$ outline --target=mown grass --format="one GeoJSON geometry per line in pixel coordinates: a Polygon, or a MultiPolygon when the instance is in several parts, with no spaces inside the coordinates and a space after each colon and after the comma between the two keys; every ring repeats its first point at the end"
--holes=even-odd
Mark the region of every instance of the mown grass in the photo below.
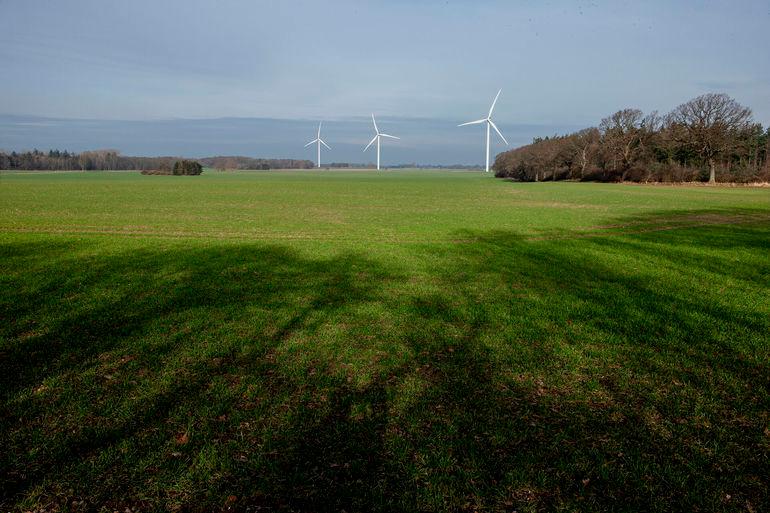
{"type": "Polygon", "coordinates": [[[146,177],[134,174],[0,175],[0,352],[2,509],[117,510],[474,511],[767,511],[770,440],[770,194],[767,190],[583,184],[513,184],[474,172],[306,172],[207,174],[197,177],[146,177]]]}

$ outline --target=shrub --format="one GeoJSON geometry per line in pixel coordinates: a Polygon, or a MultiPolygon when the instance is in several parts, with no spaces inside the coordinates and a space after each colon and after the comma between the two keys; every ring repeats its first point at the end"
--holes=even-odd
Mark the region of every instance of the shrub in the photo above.
{"type": "Polygon", "coordinates": [[[189,160],[181,160],[175,162],[173,168],[173,175],[200,175],[202,172],[202,168],[201,164],[195,161],[189,160]]]}

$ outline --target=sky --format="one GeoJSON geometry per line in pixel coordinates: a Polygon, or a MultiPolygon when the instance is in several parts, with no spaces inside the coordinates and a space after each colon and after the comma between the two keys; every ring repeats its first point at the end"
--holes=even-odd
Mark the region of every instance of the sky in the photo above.
{"type": "MultiPolygon", "coordinates": [[[[330,150],[323,158],[333,161],[365,162],[375,157],[360,151],[373,135],[369,113],[376,113],[384,129],[403,138],[383,148],[383,161],[391,163],[479,164],[483,162],[484,127],[455,127],[458,123],[483,117],[499,87],[503,89],[493,117],[513,147],[538,137],[598,124],[601,118],[627,106],[664,113],[696,95],[723,91],[754,110],[756,121],[770,125],[770,60],[767,56],[770,1],[683,1],[387,0],[215,0],[0,0],[0,149],[60,148],[76,151],[109,147],[127,154],[201,156],[233,153],[256,157],[314,158],[314,150],[302,146],[313,137],[318,120],[325,119],[330,150]]],[[[501,152],[506,146],[497,140],[492,150],[501,152]]]]}

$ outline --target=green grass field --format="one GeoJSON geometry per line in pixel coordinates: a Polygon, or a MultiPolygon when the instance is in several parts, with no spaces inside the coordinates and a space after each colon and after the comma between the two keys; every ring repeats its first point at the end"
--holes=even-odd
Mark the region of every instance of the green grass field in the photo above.
{"type": "Polygon", "coordinates": [[[479,172],[443,171],[207,173],[199,177],[142,176],[136,173],[0,174],[0,510],[211,511],[769,511],[770,500],[770,189],[505,182],[479,172]]]}

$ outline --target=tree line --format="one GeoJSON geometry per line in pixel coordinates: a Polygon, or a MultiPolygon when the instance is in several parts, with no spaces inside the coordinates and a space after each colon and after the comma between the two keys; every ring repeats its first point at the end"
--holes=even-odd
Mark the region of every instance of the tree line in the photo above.
{"type": "Polygon", "coordinates": [[[314,168],[315,164],[311,160],[289,159],[271,159],[255,158],[240,156],[217,156],[197,159],[202,165],[220,170],[257,170],[280,169],[307,169],[314,168]]]}
{"type": "Polygon", "coordinates": [[[663,117],[656,112],[645,114],[640,110],[632,108],[620,110],[602,120],[598,127],[587,128],[571,134],[534,139],[533,143],[497,155],[493,168],[496,176],[524,181],[565,180],[663,182],[696,181],[747,182],[770,181],[770,128],[764,130],[761,124],[754,122],[752,112],[727,95],[711,93],[697,97],[679,106],[663,117]]]}
{"type": "MultiPolygon", "coordinates": [[[[32,151],[6,153],[0,151],[0,170],[77,170],[81,171],[116,170],[158,171],[173,170],[175,163],[185,160],[179,157],[147,157],[125,156],[114,150],[85,151],[80,153],[56,150],[45,152],[36,149],[32,151]]],[[[254,159],[246,157],[208,157],[194,160],[204,166],[217,168],[224,165],[226,169],[303,169],[315,167],[313,162],[308,160],[284,159],[254,159]]]]}

